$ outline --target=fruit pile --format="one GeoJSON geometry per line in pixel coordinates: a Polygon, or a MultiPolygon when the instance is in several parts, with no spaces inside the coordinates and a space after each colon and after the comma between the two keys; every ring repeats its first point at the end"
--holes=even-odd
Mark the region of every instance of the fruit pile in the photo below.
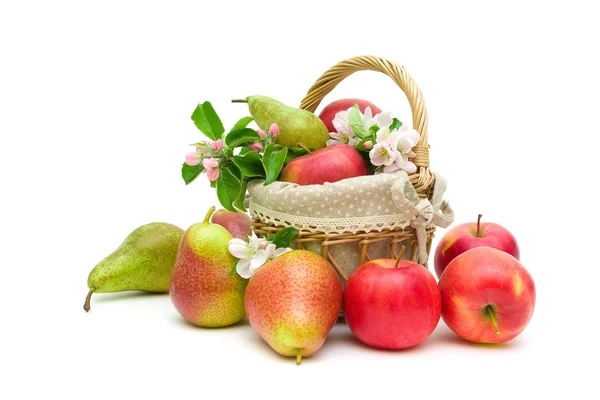
{"type": "Polygon", "coordinates": [[[227,134],[211,103],[201,103],[191,116],[195,124],[211,141],[195,142],[196,151],[187,155],[181,173],[187,184],[205,172],[224,209],[210,208],[203,222],[191,225],[186,231],[167,223],[151,223],[135,229],[117,250],[100,262],[88,277],[89,292],[84,307],[89,312],[92,294],[133,290],[169,292],[172,303],[185,320],[200,327],[222,327],[234,324],[246,317],[254,330],[279,354],[295,358],[297,363],[319,349],[342,312],[349,328],[359,340],[370,346],[385,349],[402,349],[418,345],[429,337],[441,318],[457,335],[472,342],[497,343],[511,340],[523,331],[532,316],[535,303],[535,287],[531,276],[518,260],[520,251],[514,236],[500,225],[480,222],[458,225],[446,233],[435,251],[435,269],[440,282],[422,265],[403,259],[404,246],[396,259],[380,259],[369,261],[352,272],[343,289],[335,269],[327,260],[316,253],[289,248],[299,231],[293,227],[280,230],[276,235],[258,238],[251,232],[251,221],[244,207],[247,183],[253,179],[263,179],[265,186],[279,179],[301,185],[316,185],[364,175],[399,171],[414,172],[412,147],[418,142],[418,132],[404,128],[400,121],[368,102],[357,99],[340,100],[326,107],[318,117],[308,111],[290,108],[266,96],[252,96],[237,102],[247,102],[252,116],[241,118],[227,134]],[[254,120],[260,129],[247,128],[254,120]]]}

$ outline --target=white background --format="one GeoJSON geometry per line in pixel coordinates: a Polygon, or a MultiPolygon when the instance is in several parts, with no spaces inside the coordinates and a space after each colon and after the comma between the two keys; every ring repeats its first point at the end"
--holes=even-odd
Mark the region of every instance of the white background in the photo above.
{"type": "MultiPolygon", "coordinates": [[[[598,20],[593,1],[488,2],[364,2],[332,2],[163,2],[3,2],[0,6],[0,51],[1,295],[2,325],[0,398],[33,398],[97,399],[112,398],[330,398],[540,398],[547,395],[584,399],[598,396],[596,376],[598,322],[597,193],[599,114],[598,20]],[[153,221],[167,221],[185,228],[202,219],[207,207],[218,203],[204,176],[186,188],[179,175],[187,144],[202,139],[189,117],[198,102],[210,100],[228,127],[247,112],[244,105],[232,104],[228,100],[262,93],[296,106],[319,75],[338,61],[363,53],[384,56],[404,65],[422,88],[430,114],[431,167],[449,180],[447,196],[456,211],[457,223],[475,220],[477,213],[512,230],[521,245],[522,261],[534,277],[538,291],[536,311],[528,328],[515,341],[496,347],[472,345],[458,339],[442,323],[423,345],[404,352],[382,352],[362,346],[343,323],[334,328],[322,349],[297,368],[293,360],[280,357],[258,338],[247,322],[226,329],[206,330],[185,324],[166,295],[125,294],[95,295],[89,315],[82,310],[89,270],[116,247],[134,227],[153,221]]],[[[364,72],[349,77],[324,102],[351,96],[366,98],[410,123],[410,109],[401,91],[384,75],[364,72]]]]}

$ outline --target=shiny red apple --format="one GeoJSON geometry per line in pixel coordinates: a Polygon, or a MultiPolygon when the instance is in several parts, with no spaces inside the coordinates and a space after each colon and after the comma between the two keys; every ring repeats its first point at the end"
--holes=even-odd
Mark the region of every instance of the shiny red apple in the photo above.
{"type": "Polygon", "coordinates": [[[370,102],[362,99],[350,98],[346,98],[335,101],[329,104],[320,112],[319,117],[325,124],[329,131],[330,132],[337,132],[332,122],[338,112],[347,110],[357,104],[361,112],[365,112],[366,107],[370,107],[373,115],[381,113],[381,109],[370,102]]]}
{"type": "Polygon", "coordinates": [[[434,277],[425,267],[410,261],[402,260],[396,266],[396,259],[379,259],[365,263],[354,272],[347,281],[344,291],[344,317],[351,330],[359,340],[370,346],[383,349],[404,349],[420,344],[432,333],[439,321],[441,313],[441,296],[434,277]]]}
{"type": "Polygon", "coordinates": [[[513,339],[525,329],[533,314],[536,297],[534,281],[529,273],[516,258],[500,250],[489,247],[475,247],[452,260],[442,275],[439,284],[442,301],[442,318],[451,330],[464,339],[480,343],[500,343],[513,339]]]}
{"type": "Polygon", "coordinates": [[[301,185],[322,184],[326,182],[335,182],[345,179],[369,174],[369,170],[366,162],[362,155],[352,146],[345,144],[337,144],[319,149],[309,154],[295,158],[283,168],[281,175],[280,180],[295,183],[301,185]]]}
{"type": "Polygon", "coordinates": [[[492,247],[503,251],[518,259],[520,258],[519,246],[514,236],[505,228],[495,223],[485,222],[481,223],[481,213],[476,223],[465,223],[458,225],[447,231],[440,241],[436,248],[434,260],[434,265],[437,276],[440,278],[447,265],[457,256],[475,247],[484,246],[492,247]]]}

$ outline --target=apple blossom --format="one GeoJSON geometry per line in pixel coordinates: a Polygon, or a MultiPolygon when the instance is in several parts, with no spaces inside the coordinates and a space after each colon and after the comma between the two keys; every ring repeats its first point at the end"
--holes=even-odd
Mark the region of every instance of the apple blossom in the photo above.
{"type": "Polygon", "coordinates": [[[202,165],[204,166],[205,170],[207,173],[208,179],[211,181],[215,181],[218,179],[219,175],[219,170],[218,168],[219,164],[217,159],[213,158],[206,158],[202,160],[202,165]]]}

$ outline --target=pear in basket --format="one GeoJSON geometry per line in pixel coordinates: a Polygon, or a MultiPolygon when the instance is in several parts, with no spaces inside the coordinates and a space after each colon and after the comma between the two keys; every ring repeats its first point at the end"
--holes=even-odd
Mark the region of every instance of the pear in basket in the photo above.
{"type": "Polygon", "coordinates": [[[287,106],[276,100],[266,96],[254,95],[241,100],[233,100],[233,102],[244,102],[248,103],[250,113],[259,127],[264,130],[268,129],[272,123],[276,123],[280,129],[280,133],[275,140],[275,142],[284,146],[295,148],[299,142],[303,143],[306,147],[317,149],[325,147],[327,141],[330,137],[327,127],[319,117],[313,113],[305,110],[287,106]]]}
{"type": "Polygon", "coordinates": [[[302,358],[315,353],[323,344],[327,335],[340,315],[342,304],[342,289],[338,276],[330,264],[321,256],[305,250],[295,250],[277,257],[260,268],[249,281],[245,296],[245,307],[249,322],[256,332],[279,354],[290,357],[295,357],[298,365],[302,358]]]}
{"type": "Polygon", "coordinates": [[[236,259],[229,253],[228,244],[233,238],[232,234],[222,226],[214,223],[209,223],[210,217],[216,208],[212,207],[207,214],[204,222],[195,224],[189,227],[182,237],[174,268],[169,291],[172,302],[181,315],[190,323],[204,327],[221,327],[233,324],[244,318],[244,292],[248,281],[236,274],[229,274],[236,263],[236,259]]]}

